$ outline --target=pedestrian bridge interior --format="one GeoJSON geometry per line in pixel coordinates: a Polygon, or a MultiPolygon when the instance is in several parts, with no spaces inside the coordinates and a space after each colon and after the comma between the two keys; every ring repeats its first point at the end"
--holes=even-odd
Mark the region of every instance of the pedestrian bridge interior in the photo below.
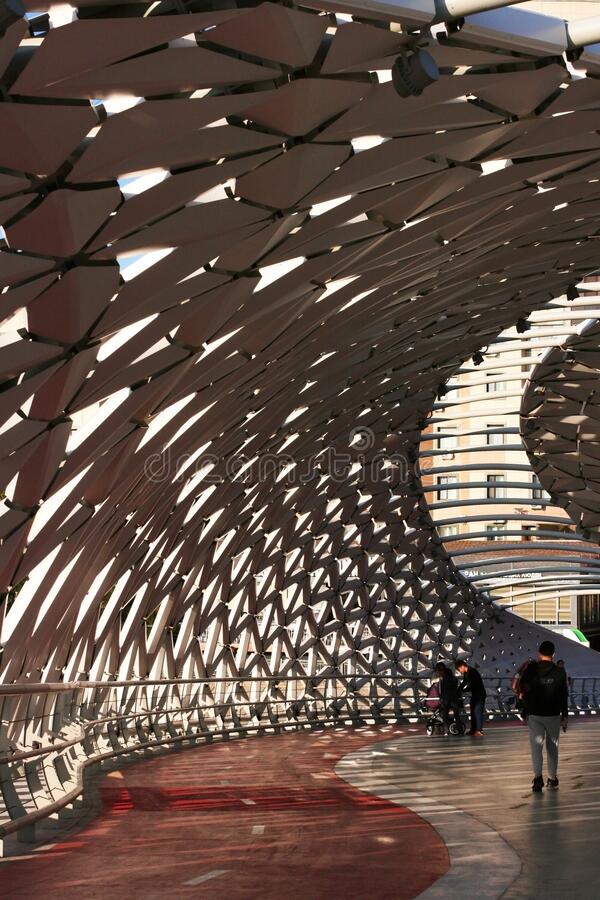
{"type": "MultiPolygon", "coordinates": [[[[566,638],[555,637],[571,679],[572,730],[559,797],[530,798],[522,727],[515,719],[510,676],[548,633],[512,613],[466,576],[440,536],[423,470],[423,439],[447,384],[505,331],[562,297],[576,298],[600,263],[600,18],[567,21],[496,0],[312,0],[306,3],[204,0],[82,0],[75,6],[50,0],[0,0],[0,839],[0,894],[20,899],[41,888],[48,897],[254,897],[388,896],[391,882],[401,897],[534,897],[563,897],[575,882],[586,899],[597,850],[595,800],[583,804],[582,777],[594,788],[600,657],[566,638]],[[486,743],[426,739],[421,706],[438,660],[476,663],[489,689],[486,743]],[[488,866],[483,889],[466,847],[488,866]]],[[[533,366],[521,404],[520,435],[539,483],[569,515],[579,540],[597,545],[600,523],[597,325],[591,325],[533,366]]],[[[581,562],[568,575],[600,591],[581,562]]]]}

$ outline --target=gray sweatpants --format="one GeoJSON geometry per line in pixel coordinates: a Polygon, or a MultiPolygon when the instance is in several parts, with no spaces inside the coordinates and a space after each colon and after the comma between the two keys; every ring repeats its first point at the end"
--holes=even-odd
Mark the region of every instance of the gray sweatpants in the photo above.
{"type": "Polygon", "coordinates": [[[546,746],[548,777],[553,779],[557,777],[559,740],[560,732],[560,716],[545,716],[529,715],[527,720],[528,724],[532,763],[535,777],[542,776],[543,768],[543,747],[545,742],[546,746]]]}

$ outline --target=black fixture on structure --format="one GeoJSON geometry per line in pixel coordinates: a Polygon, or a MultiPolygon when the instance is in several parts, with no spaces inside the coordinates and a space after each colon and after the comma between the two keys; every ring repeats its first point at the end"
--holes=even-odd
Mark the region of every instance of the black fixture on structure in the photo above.
{"type": "Polygon", "coordinates": [[[402,97],[417,96],[421,94],[425,88],[437,81],[439,77],[439,70],[433,57],[423,49],[418,51],[398,57],[392,67],[392,82],[397,93],[402,97]]]}

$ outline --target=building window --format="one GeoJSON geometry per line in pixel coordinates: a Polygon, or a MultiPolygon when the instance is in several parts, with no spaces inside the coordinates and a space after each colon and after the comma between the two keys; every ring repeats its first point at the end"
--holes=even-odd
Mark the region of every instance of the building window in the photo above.
{"type": "Polygon", "coordinates": [[[458,524],[451,524],[449,525],[440,526],[438,530],[440,537],[448,537],[455,536],[459,534],[459,528],[458,524]]]}
{"type": "Polygon", "coordinates": [[[487,431],[486,436],[486,445],[491,446],[500,445],[504,444],[506,436],[502,433],[498,433],[497,430],[502,428],[503,426],[499,424],[487,423],[486,427],[487,431]]]}
{"type": "Polygon", "coordinates": [[[487,539],[491,541],[504,539],[504,535],[502,534],[506,529],[506,521],[497,521],[487,525],[486,530],[487,539]]]}
{"type": "Polygon", "coordinates": [[[573,525],[550,523],[538,523],[537,528],[538,532],[545,533],[569,533],[567,532],[575,533],[577,528],[573,525]]]}
{"type": "Polygon", "coordinates": [[[600,624],[600,598],[596,595],[584,595],[580,597],[578,602],[579,612],[578,622],[580,627],[600,624]]]}
{"type": "Polygon", "coordinates": [[[486,392],[489,393],[503,392],[506,391],[506,383],[502,381],[491,380],[497,378],[500,373],[488,373],[486,377],[486,392]]]}
{"type": "Polygon", "coordinates": [[[438,437],[437,442],[437,446],[439,450],[445,453],[452,453],[457,447],[457,426],[442,426],[439,431],[444,435],[442,437],[438,437]]]}
{"type": "Polygon", "coordinates": [[[504,474],[488,474],[486,477],[487,484],[486,495],[488,499],[500,499],[506,497],[506,488],[504,484],[506,477],[504,474]]]}
{"type": "MultiPolygon", "coordinates": [[[[437,498],[440,501],[447,501],[455,499],[458,499],[456,489],[451,490],[444,488],[439,488],[437,498]]],[[[437,484],[441,486],[444,485],[457,485],[457,476],[451,475],[453,476],[439,476],[437,479],[437,484]]]]}

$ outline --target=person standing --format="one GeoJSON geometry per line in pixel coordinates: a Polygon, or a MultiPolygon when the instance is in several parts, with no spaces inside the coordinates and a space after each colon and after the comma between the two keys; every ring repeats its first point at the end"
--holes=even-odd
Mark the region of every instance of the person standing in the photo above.
{"type": "Polygon", "coordinates": [[[454,720],[459,726],[460,722],[460,707],[458,686],[456,679],[448,667],[444,663],[440,662],[436,665],[435,670],[440,679],[440,712],[444,726],[444,730],[446,735],[450,734],[450,711],[454,716],[454,720]]]}
{"type": "Polygon", "coordinates": [[[541,792],[544,786],[543,771],[543,749],[545,743],[546,749],[548,776],[546,786],[551,789],[557,789],[559,785],[558,775],[559,741],[561,725],[565,732],[568,724],[568,689],[565,669],[557,666],[553,661],[556,646],[549,639],[539,644],[538,661],[533,663],[524,671],[520,681],[527,718],[534,776],[532,786],[533,792],[541,792]]]}
{"type": "Polygon", "coordinates": [[[462,680],[459,686],[459,692],[470,692],[470,729],[469,734],[475,737],[483,737],[483,723],[485,711],[486,690],[481,675],[477,669],[468,665],[466,661],[460,660],[455,662],[455,669],[462,676],[462,680]]]}

